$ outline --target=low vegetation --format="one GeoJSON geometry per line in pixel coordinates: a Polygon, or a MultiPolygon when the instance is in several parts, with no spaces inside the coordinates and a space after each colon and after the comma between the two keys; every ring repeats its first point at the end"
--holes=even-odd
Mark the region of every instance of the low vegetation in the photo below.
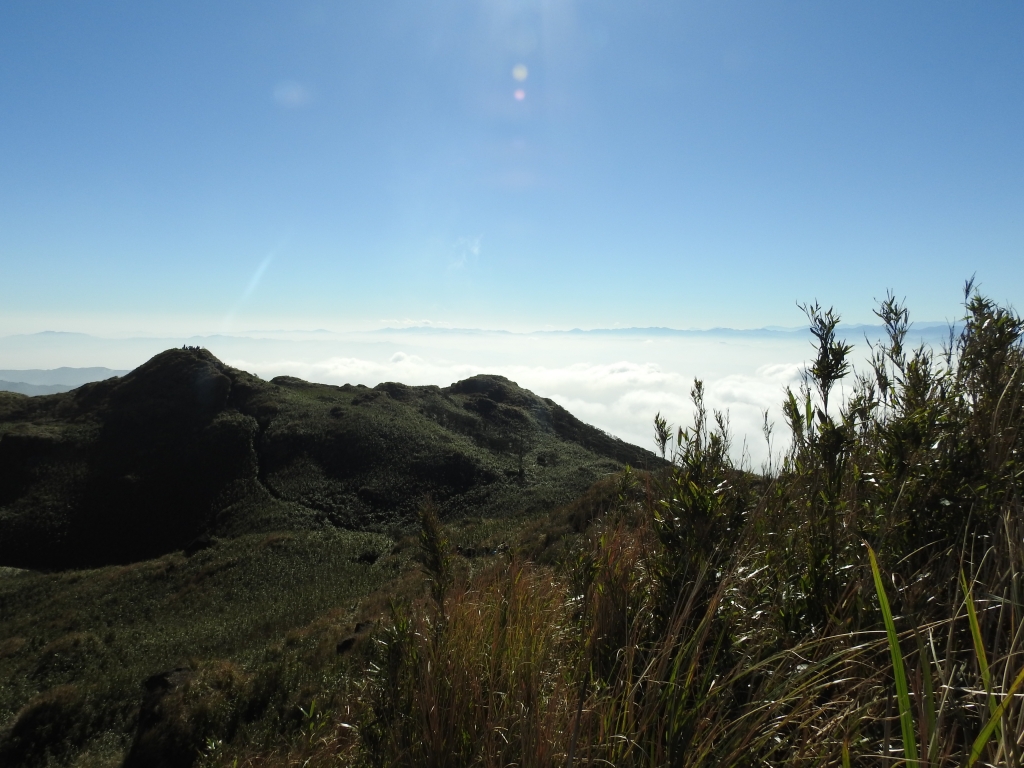
{"type": "MultiPolygon", "coordinates": [[[[429,501],[419,508],[419,540],[402,539],[422,576],[366,597],[360,609],[377,622],[341,638],[338,627],[358,617],[308,613],[310,623],[293,648],[277,643],[262,656],[236,659],[210,654],[151,684],[152,696],[140,706],[128,762],[159,754],[166,765],[241,766],[477,766],[1020,765],[1024,725],[1022,442],[1024,355],[1021,318],[966,286],[964,321],[944,351],[906,347],[909,313],[890,295],[876,310],[887,331],[864,372],[851,371],[851,347],[837,336],[838,315],[816,304],[805,306],[818,349],[802,387],[784,395],[789,444],[756,474],[733,466],[726,416],[706,410],[701,382],[693,384],[694,423],[678,429],[656,417],[655,442],[671,464],[648,471],[625,470],[549,516],[524,519],[507,536],[510,547],[476,544],[429,501]],[[327,631],[337,643],[328,654],[312,639],[327,631]]],[[[8,639],[13,657],[32,658],[55,682],[13,718],[2,743],[28,761],[71,760],[32,744],[47,739],[74,745],[105,731],[84,726],[87,707],[72,678],[60,678],[64,658],[101,657],[102,635],[85,626],[71,628],[58,647],[30,654],[8,639]],[[69,713],[58,729],[53,711],[69,713]]]]}
{"type": "Polygon", "coordinates": [[[904,348],[909,315],[890,295],[877,310],[889,333],[841,404],[834,387],[850,374],[850,347],[835,336],[839,317],[815,304],[806,308],[819,349],[802,389],[785,396],[791,448],[756,476],[732,467],[725,417],[705,410],[700,382],[694,385],[695,422],[675,432],[659,418],[655,434],[673,465],[665,471],[621,476],[614,504],[550,567],[523,552],[465,580],[452,571],[444,536],[424,510],[424,548],[431,589],[413,604],[397,602],[367,653],[366,675],[322,717],[321,738],[283,740],[273,749],[234,744],[204,758],[218,765],[728,765],[1018,765],[1024,731],[1022,630],[1021,427],[1024,405],[1020,318],[968,289],[962,330],[945,352],[904,348]]]}

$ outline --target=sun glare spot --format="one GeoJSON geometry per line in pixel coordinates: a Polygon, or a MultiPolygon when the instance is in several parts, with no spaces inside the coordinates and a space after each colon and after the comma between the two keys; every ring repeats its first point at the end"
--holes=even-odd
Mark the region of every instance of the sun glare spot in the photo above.
{"type": "Polygon", "coordinates": [[[311,93],[308,88],[299,83],[290,81],[280,83],[275,87],[273,93],[274,99],[280,107],[292,109],[307,105],[311,99],[311,93]]]}
{"type": "Polygon", "coordinates": [[[512,77],[519,82],[524,82],[528,76],[528,68],[523,64],[516,64],[512,70],[512,77]]]}
{"type": "Polygon", "coordinates": [[[514,97],[517,101],[521,101],[525,99],[525,91],[522,89],[517,89],[514,93],[514,97]]]}

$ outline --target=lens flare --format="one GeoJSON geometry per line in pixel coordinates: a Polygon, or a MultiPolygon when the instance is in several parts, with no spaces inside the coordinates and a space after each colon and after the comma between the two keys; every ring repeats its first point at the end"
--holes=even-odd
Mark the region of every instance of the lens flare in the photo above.
{"type": "Polygon", "coordinates": [[[525,91],[522,89],[517,89],[514,93],[514,97],[517,101],[521,101],[525,99],[525,91]]]}
{"type": "Polygon", "coordinates": [[[525,81],[528,76],[528,68],[523,64],[516,64],[512,70],[512,76],[516,81],[521,82],[525,81]]]}

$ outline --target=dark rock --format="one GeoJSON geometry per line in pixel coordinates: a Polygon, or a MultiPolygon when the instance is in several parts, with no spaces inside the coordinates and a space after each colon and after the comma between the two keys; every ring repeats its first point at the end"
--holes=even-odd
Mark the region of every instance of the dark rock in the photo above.
{"type": "Polygon", "coordinates": [[[187,768],[194,763],[195,755],[169,733],[165,726],[167,714],[164,710],[164,702],[169,695],[182,689],[193,677],[192,670],[180,667],[153,675],[144,681],[136,734],[122,768],[187,768]]]}
{"type": "Polygon", "coordinates": [[[359,554],[356,560],[359,564],[372,565],[378,561],[380,557],[380,555],[377,551],[367,550],[359,554]]]}

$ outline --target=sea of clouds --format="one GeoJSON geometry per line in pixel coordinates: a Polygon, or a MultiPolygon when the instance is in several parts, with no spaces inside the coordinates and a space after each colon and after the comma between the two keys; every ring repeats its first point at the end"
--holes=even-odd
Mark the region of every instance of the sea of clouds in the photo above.
{"type": "Polygon", "coordinates": [[[376,384],[382,381],[446,385],[479,373],[500,374],[543,397],[549,397],[581,419],[634,444],[653,448],[652,421],[659,412],[675,424],[689,424],[693,409],[689,394],[696,377],[704,381],[707,407],[727,413],[736,439],[733,453],[742,458],[745,437],[748,458],[756,464],[768,457],[762,434],[764,410],[776,411],[786,387],[798,384],[808,346],[804,337],[764,339],[713,337],[646,337],[642,335],[431,333],[391,334],[385,343],[359,343],[347,353],[320,358],[293,356],[276,360],[251,356],[230,359],[231,364],[267,377],[285,374],[319,382],[376,384]]]}
{"type": "MultiPolygon", "coordinates": [[[[788,446],[780,408],[787,386],[797,389],[804,367],[814,351],[807,331],[729,331],[675,332],[656,329],[617,331],[516,333],[415,328],[355,333],[301,332],[255,332],[174,339],[162,338],[109,339],[79,334],[35,334],[0,338],[0,355],[8,368],[43,368],[102,365],[114,369],[132,369],[163,349],[184,344],[205,346],[225,363],[269,379],[283,374],[321,383],[374,385],[386,381],[444,386],[479,373],[500,374],[541,396],[553,399],[579,418],[629,442],[654,449],[652,419],[659,412],[674,425],[689,425],[693,412],[690,393],[695,378],[704,381],[707,408],[726,413],[732,429],[734,458],[758,470],[768,457],[768,447],[762,433],[765,411],[775,427],[775,456],[788,446]]],[[[846,335],[855,346],[851,362],[863,370],[869,350],[861,330],[846,335]]]]}

